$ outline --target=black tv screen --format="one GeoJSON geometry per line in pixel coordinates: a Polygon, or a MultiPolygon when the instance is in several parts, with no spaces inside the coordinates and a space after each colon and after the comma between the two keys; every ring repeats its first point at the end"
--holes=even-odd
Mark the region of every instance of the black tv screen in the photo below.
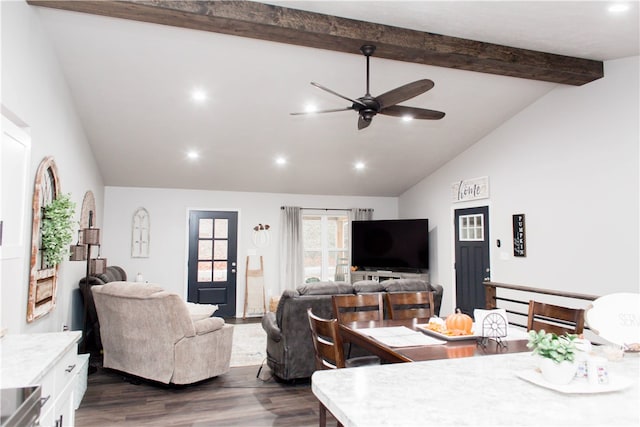
{"type": "Polygon", "coordinates": [[[400,220],[352,221],[351,253],[352,265],[364,270],[388,270],[410,272],[427,270],[429,266],[428,239],[428,219],[408,219],[400,220]]]}

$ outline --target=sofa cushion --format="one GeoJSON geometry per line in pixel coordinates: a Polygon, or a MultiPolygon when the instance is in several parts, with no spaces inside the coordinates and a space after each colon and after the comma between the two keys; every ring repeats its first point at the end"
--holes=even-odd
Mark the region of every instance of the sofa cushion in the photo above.
{"type": "Polygon", "coordinates": [[[385,291],[390,292],[401,292],[424,291],[429,291],[431,290],[427,282],[419,279],[390,279],[392,280],[387,280],[381,283],[384,287],[385,291]]]}
{"type": "Polygon", "coordinates": [[[353,284],[353,288],[356,294],[365,293],[371,293],[380,292],[385,289],[384,285],[376,281],[372,280],[361,280],[363,281],[358,281],[353,284]]]}
{"type": "Polygon", "coordinates": [[[348,283],[339,281],[335,282],[328,281],[326,282],[316,282],[307,284],[300,286],[296,289],[300,295],[323,295],[346,294],[353,294],[353,286],[348,283]]]}

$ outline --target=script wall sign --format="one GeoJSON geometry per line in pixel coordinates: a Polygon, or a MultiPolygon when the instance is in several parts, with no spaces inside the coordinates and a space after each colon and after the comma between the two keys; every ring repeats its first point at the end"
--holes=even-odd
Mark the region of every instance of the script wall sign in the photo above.
{"type": "Polygon", "coordinates": [[[460,202],[481,199],[485,199],[489,197],[489,181],[488,177],[481,177],[477,178],[458,181],[452,184],[452,202],[460,202]]]}

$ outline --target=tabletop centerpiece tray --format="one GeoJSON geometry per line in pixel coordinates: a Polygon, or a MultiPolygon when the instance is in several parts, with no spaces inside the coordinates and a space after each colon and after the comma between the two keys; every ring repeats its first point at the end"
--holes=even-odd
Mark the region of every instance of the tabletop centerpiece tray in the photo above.
{"type": "Polygon", "coordinates": [[[479,338],[479,336],[474,334],[464,335],[448,335],[428,328],[428,324],[417,324],[416,328],[425,333],[432,336],[443,340],[450,341],[455,341],[470,340],[479,338]]]}
{"type": "Polygon", "coordinates": [[[590,383],[585,379],[580,379],[576,378],[567,384],[555,384],[548,381],[543,377],[541,372],[538,369],[533,368],[516,372],[516,376],[526,381],[541,387],[550,389],[567,394],[587,394],[604,393],[618,391],[628,388],[633,384],[633,379],[612,375],[610,373],[608,383],[602,384],[594,384],[590,383]]]}

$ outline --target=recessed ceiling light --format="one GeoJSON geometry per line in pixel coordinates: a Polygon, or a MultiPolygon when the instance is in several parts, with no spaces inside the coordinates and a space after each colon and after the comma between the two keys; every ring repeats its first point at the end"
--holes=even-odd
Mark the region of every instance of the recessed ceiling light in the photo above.
{"type": "Polygon", "coordinates": [[[207,95],[205,91],[201,89],[196,89],[192,91],[191,96],[192,100],[196,101],[197,102],[203,102],[207,99],[207,95]]]}
{"type": "Polygon", "coordinates": [[[412,121],[413,119],[413,117],[409,115],[404,115],[406,116],[402,116],[402,120],[406,122],[412,121]]]}
{"type": "Polygon", "coordinates": [[[365,165],[364,162],[360,161],[358,161],[354,164],[354,168],[357,170],[361,170],[365,169],[365,165]]]}
{"type": "Polygon", "coordinates": [[[194,150],[191,150],[187,152],[187,158],[192,159],[190,160],[195,160],[199,158],[200,156],[198,152],[194,150]]]}
{"type": "Polygon", "coordinates": [[[282,156],[278,156],[275,160],[275,163],[280,166],[282,166],[286,164],[287,163],[287,159],[286,158],[282,156]]]}
{"type": "Polygon", "coordinates": [[[616,3],[608,7],[608,11],[612,13],[618,13],[625,12],[629,10],[629,5],[625,3],[616,3]]]}
{"type": "Polygon", "coordinates": [[[308,104],[304,107],[304,111],[307,113],[313,113],[317,111],[318,109],[316,105],[312,104],[308,104]]]}

